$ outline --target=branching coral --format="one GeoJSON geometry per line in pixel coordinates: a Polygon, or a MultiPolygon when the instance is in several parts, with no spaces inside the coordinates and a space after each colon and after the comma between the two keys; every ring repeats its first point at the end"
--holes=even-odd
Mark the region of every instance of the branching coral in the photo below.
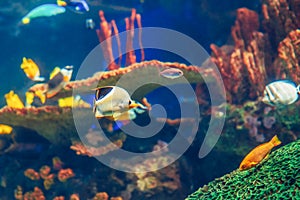
{"type": "Polygon", "coordinates": [[[299,1],[289,1],[291,8],[286,1],[270,1],[266,0],[262,7],[265,20],[264,23],[267,33],[258,32],[259,24],[258,16],[255,12],[245,8],[241,8],[237,10],[237,17],[234,25],[231,30],[232,37],[234,42],[234,47],[224,45],[220,48],[212,44],[211,47],[213,54],[211,60],[218,66],[227,90],[230,95],[228,95],[229,102],[240,103],[249,97],[255,99],[261,95],[267,82],[276,78],[289,78],[298,83],[300,74],[299,61],[300,53],[299,46],[299,30],[295,30],[300,27],[300,21],[295,17],[298,9],[299,11],[299,1]],[[278,54],[273,50],[278,48],[278,54]]]}
{"type": "Polygon", "coordinates": [[[266,72],[265,65],[267,64],[265,58],[265,51],[268,46],[267,40],[263,34],[258,31],[259,23],[258,16],[255,12],[245,8],[241,8],[237,10],[237,18],[235,24],[232,28],[231,32],[235,45],[234,47],[226,46],[219,48],[212,44],[211,47],[213,54],[211,59],[218,67],[221,73],[226,88],[229,93],[229,101],[234,102],[238,102],[249,95],[252,98],[259,96],[263,91],[266,80],[266,72]],[[244,97],[241,93],[246,95],[244,97]]]}
{"type": "Polygon", "coordinates": [[[275,45],[274,47],[280,43],[291,31],[295,30],[300,27],[300,0],[263,0],[262,10],[264,18],[263,25],[270,37],[271,43],[275,45]]]}
{"type": "Polygon", "coordinates": [[[279,78],[283,78],[288,77],[290,78],[297,83],[300,83],[300,31],[298,28],[297,30],[291,31],[287,36],[287,37],[280,42],[278,48],[278,57],[275,64],[277,70],[276,73],[276,77],[279,78]]]}

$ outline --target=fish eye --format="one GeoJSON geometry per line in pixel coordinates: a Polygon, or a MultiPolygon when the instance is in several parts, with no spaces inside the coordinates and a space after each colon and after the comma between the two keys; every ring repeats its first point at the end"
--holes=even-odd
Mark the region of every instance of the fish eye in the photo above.
{"type": "Polygon", "coordinates": [[[129,100],[128,105],[130,105],[132,103],[131,100],[129,100]]]}

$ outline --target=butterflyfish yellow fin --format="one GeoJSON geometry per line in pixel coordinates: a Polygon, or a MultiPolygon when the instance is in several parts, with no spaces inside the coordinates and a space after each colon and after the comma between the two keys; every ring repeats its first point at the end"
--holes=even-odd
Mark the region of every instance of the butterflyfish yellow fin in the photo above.
{"type": "Polygon", "coordinates": [[[56,77],[54,76],[57,75],[60,71],[61,69],[59,67],[55,67],[51,73],[50,74],[49,80],[50,78],[50,80],[54,78],[52,77],[56,77]]]}
{"type": "Polygon", "coordinates": [[[12,127],[4,124],[0,124],[0,135],[3,134],[11,134],[13,129],[12,127]]]}
{"type": "Polygon", "coordinates": [[[43,105],[46,101],[46,97],[45,93],[44,93],[41,91],[36,91],[35,93],[35,97],[36,95],[40,100],[43,105]]]}
{"type": "Polygon", "coordinates": [[[5,96],[6,102],[8,107],[15,108],[24,108],[24,104],[23,103],[17,94],[16,95],[12,89],[9,93],[5,94],[5,96]]]}
{"type": "Polygon", "coordinates": [[[58,99],[58,103],[59,107],[71,107],[73,106],[74,98],[73,96],[69,97],[63,98],[58,99]]]}
{"type": "Polygon", "coordinates": [[[34,93],[32,92],[26,92],[25,96],[26,94],[26,107],[30,107],[33,102],[34,97],[34,93]]]}

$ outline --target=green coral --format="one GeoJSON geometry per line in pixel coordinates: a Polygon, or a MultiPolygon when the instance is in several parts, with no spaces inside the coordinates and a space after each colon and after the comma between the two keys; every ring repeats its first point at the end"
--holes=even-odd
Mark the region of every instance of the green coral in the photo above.
{"type": "Polygon", "coordinates": [[[237,170],[213,181],[199,189],[185,199],[187,200],[210,199],[292,199],[290,198],[299,199],[300,197],[300,140],[296,141],[284,146],[270,154],[269,157],[256,167],[250,169],[245,171],[241,171],[237,170]]]}

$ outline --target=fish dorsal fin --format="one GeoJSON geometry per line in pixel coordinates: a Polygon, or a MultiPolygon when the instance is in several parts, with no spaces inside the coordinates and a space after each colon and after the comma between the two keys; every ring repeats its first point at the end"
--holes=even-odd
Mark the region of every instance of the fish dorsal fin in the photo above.
{"type": "Polygon", "coordinates": [[[96,100],[99,100],[103,98],[109,93],[112,91],[113,87],[102,87],[104,88],[99,88],[96,90],[95,97],[96,100]]]}
{"type": "Polygon", "coordinates": [[[59,67],[55,67],[51,73],[50,74],[49,80],[50,78],[50,80],[54,78],[53,77],[59,73],[61,69],[59,67]]]}
{"type": "MultiPolygon", "coordinates": [[[[295,82],[294,82],[290,80],[278,80],[279,83],[279,81],[282,82],[289,84],[290,84],[296,87],[296,86],[295,82]]],[[[276,82],[277,82],[277,81],[276,80],[276,82]]]]}

